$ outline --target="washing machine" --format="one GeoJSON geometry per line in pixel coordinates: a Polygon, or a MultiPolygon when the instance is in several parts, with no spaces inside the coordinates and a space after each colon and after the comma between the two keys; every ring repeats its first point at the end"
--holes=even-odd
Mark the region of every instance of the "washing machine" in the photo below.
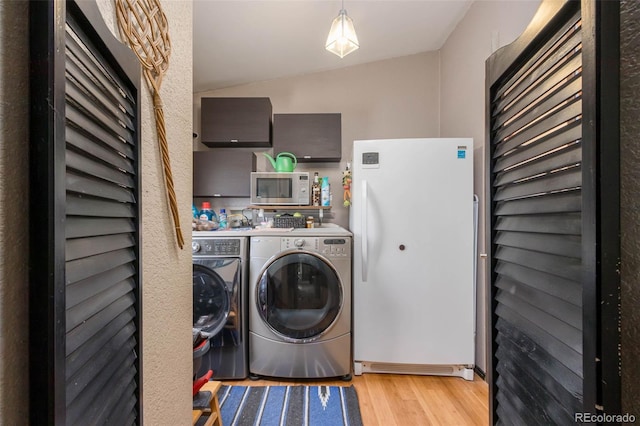
{"type": "Polygon", "coordinates": [[[351,250],[352,238],[350,233],[343,228],[336,227],[327,229],[298,229],[284,235],[256,235],[250,237],[249,322],[249,376],[254,379],[263,376],[286,378],[318,378],[341,377],[346,380],[351,379],[351,250]]]}
{"type": "Polygon", "coordinates": [[[209,339],[210,345],[208,352],[203,355],[197,377],[201,377],[209,370],[213,371],[213,379],[245,379],[248,375],[248,353],[247,294],[248,264],[247,260],[248,248],[246,236],[211,236],[212,232],[194,232],[192,238],[193,288],[193,328],[209,339]]]}

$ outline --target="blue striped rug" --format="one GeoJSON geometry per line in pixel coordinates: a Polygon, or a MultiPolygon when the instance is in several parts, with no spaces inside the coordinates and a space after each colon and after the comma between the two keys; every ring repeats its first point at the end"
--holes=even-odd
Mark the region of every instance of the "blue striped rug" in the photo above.
{"type": "Polygon", "coordinates": [[[218,396],[221,409],[222,424],[226,426],[244,425],[269,426],[273,425],[294,426],[361,426],[362,422],[357,395],[354,386],[229,386],[223,385],[218,392],[218,396]]]}

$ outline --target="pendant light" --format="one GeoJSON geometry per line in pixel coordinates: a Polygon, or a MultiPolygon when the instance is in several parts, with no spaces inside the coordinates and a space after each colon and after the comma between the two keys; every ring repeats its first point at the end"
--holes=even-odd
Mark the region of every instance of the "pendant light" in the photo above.
{"type": "Polygon", "coordinates": [[[344,8],[344,0],[342,0],[342,7],[337,17],[333,20],[326,43],[326,49],[342,58],[360,47],[358,41],[354,28],[352,19],[348,16],[346,11],[344,8]]]}

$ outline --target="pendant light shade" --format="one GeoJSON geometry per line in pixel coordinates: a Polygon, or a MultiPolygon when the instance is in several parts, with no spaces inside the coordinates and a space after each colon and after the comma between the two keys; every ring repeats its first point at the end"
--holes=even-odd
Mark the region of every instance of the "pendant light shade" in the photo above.
{"type": "Polygon", "coordinates": [[[358,40],[354,28],[352,19],[347,14],[346,10],[343,7],[340,11],[338,16],[333,20],[329,34],[326,43],[326,49],[342,58],[352,52],[359,48],[358,40]]]}

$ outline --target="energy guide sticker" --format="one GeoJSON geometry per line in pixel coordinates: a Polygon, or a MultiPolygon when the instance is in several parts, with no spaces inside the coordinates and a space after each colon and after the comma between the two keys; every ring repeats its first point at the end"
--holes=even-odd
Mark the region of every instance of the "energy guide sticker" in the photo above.
{"type": "Polygon", "coordinates": [[[457,153],[457,158],[460,159],[465,159],[466,157],[466,151],[467,147],[465,146],[458,146],[457,153]]]}

